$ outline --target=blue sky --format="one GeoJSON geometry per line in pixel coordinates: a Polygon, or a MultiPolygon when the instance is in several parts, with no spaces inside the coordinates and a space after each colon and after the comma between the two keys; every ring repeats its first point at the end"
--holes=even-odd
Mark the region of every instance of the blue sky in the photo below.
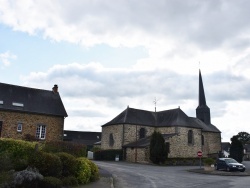
{"type": "Polygon", "coordinates": [[[1,82],[17,85],[49,90],[57,83],[59,87],[59,91],[69,116],[65,121],[65,130],[94,131],[101,131],[101,126],[124,110],[128,106],[140,109],[154,111],[154,100],[157,99],[157,110],[164,110],[180,107],[188,116],[195,116],[195,110],[198,105],[198,72],[201,68],[207,103],[211,110],[212,123],[222,131],[222,141],[230,141],[231,137],[241,131],[250,132],[247,118],[250,105],[250,27],[248,18],[250,17],[250,2],[244,0],[232,1],[223,0],[209,1],[189,0],[191,1],[173,0],[146,1],[124,0],[113,2],[106,0],[87,0],[55,1],[45,0],[41,1],[27,0],[14,1],[0,0],[0,56],[1,82]]]}

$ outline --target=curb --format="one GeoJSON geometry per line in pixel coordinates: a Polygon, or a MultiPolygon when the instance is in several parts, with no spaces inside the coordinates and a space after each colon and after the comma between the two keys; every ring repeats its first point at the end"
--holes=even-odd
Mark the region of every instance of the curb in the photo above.
{"type": "Polygon", "coordinates": [[[113,185],[114,180],[113,182],[113,177],[110,177],[110,187],[113,188],[114,188],[114,183],[113,185]]]}
{"type": "Polygon", "coordinates": [[[225,176],[234,176],[243,177],[250,176],[250,173],[248,172],[234,172],[218,171],[204,171],[204,169],[192,169],[190,170],[186,170],[189,172],[204,174],[212,175],[225,176]]]}

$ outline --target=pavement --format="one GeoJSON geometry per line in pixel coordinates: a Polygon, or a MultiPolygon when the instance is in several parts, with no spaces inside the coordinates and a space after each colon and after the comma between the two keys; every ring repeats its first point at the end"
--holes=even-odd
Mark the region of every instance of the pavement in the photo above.
{"type": "Polygon", "coordinates": [[[100,178],[98,181],[92,182],[88,184],[79,186],[76,188],[114,188],[113,182],[113,178],[111,173],[106,170],[99,167],[98,166],[99,170],[100,178]]]}

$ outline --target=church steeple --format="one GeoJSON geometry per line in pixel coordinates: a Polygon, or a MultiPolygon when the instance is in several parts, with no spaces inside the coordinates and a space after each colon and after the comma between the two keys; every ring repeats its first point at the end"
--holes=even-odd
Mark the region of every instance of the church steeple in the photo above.
{"type": "Polygon", "coordinates": [[[202,79],[201,72],[199,69],[199,105],[196,109],[196,117],[201,120],[205,123],[207,124],[211,124],[210,115],[210,110],[208,106],[206,105],[206,101],[204,89],[202,79]]]}

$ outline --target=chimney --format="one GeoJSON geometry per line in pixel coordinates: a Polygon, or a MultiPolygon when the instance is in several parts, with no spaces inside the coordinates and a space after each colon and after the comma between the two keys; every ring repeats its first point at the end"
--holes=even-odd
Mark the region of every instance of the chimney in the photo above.
{"type": "Polygon", "coordinates": [[[53,88],[52,89],[52,90],[54,93],[58,93],[58,86],[55,84],[53,88]]]}

